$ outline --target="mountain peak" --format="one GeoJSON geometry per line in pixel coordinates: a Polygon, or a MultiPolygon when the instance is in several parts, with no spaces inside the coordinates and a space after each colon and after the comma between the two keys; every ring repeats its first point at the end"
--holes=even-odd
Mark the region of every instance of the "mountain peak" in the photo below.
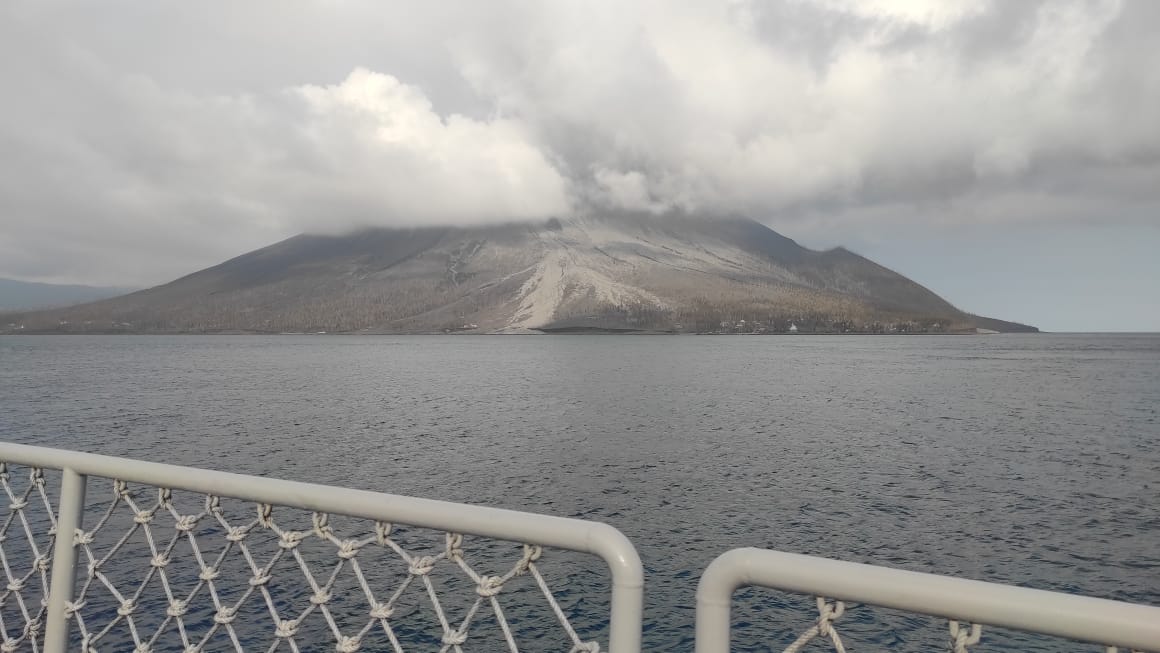
{"type": "Polygon", "coordinates": [[[800,331],[938,331],[971,329],[978,321],[914,282],[840,247],[820,253],[809,249],[755,221],[736,217],[714,218],[680,215],[623,214],[556,217],[542,222],[482,227],[428,227],[408,229],[370,229],[342,236],[299,235],[155,288],[73,309],[20,316],[38,329],[58,329],[66,321],[70,330],[125,328],[137,331],[372,332],[404,333],[458,331],[512,333],[591,329],[677,331],[782,331],[794,323],[800,331]]]}

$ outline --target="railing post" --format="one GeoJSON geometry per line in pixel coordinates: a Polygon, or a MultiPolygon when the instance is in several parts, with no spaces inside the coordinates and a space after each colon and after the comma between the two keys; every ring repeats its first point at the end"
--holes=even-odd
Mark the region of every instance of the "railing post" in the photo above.
{"type": "Polygon", "coordinates": [[[609,653],[639,653],[641,645],[643,612],[642,590],[640,586],[630,587],[614,585],[612,589],[609,640],[609,653]]]}
{"type": "Polygon", "coordinates": [[[733,593],[744,581],[748,564],[748,552],[754,549],[736,549],[720,555],[709,564],[699,581],[696,594],[695,631],[695,653],[727,653],[731,646],[731,606],[733,593]]]}
{"type": "Polygon", "coordinates": [[[57,520],[55,545],[52,563],[50,590],[48,600],[44,646],[44,653],[67,653],[69,627],[66,604],[72,599],[74,586],[77,555],[74,540],[75,531],[81,527],[85,499],[86,477],[69,468],[63,470],[57,520]]]}
{"type": "Polygon", "coordinates": [[[644,574],[640,558],[630,541],[619,530],[604,524],[593,524],[588,531],[589,550],[601,556],[608,565],[611,573],[612,587],[610,610],[609,653],[641,653],[644,574]]]}

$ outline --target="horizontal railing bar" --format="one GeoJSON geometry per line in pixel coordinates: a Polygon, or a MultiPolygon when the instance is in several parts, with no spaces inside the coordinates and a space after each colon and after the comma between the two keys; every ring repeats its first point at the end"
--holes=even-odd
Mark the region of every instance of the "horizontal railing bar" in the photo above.
{"type": "Polygon", "coordinates": [[[631,545],[617,530],[606,524],[562,517],[331,486],[201,469],[79,452],[0,442],[0,460],[42,468],[69,469],[83,475],[96,476],[276,505],[280,505],[427,528],[570,549],[595,554],[607,553],[622,566],[632,566],[637,560],[631,545]]]}
{"type": "Polygon", "coordinates": [[[770,550],[743,548],[726,552],[713,561],[702,576],[697,592],[699,636],[704,615],[711,629],[723,610],[727,620],[732,593],[740,587],[753,585],[965,621],[1141,650],[1160,651],[1160,608],[1150,606],[890,568],[770,550]]]}
{"type": "Polygon", "coordinates": [[[82,475],[95,476],[245,500],[472,535],[535,544],[599,555],[611,569],[613,590],[610,646],[616,653],[639,651],[640,621],[642,607],[643,567],[632,543],[616,528],[597,522],[353,489],[216,471],[28,445],[0,442],[0,461],[36,467],[71,470],[82,475]],[[635,638],[625,634],[625,627],[635,621],[635,638]]]}

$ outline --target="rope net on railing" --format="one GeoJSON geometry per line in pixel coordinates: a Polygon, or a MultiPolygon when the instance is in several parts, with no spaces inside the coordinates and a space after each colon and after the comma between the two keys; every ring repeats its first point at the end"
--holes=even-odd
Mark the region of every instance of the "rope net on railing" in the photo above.
{"type": "MultiPolygon", "coordinates": [[[[804,650],[812,643],[816,642],[838,653],[846,653],[848,649],[838,632],[835,622],[847,613],[847,605],[843,602],[821,597],[813,597],[816,604],[818,615],[811,626],[799,634],[794,641],[783,649],[783,653],[798,653],[804,650]]],[[[952,620],[946,622],[949,635],[943,650],[953,653],[971,653],[971,648],[982,643],[982,625],[952,620]]],[[[1118,649],[1113,646],[1102,647],[1106,653],[1118,653],[1118,649]]],[[[1145,653],[1133,649],[1130,653],[1145,653]]]]}
{"type": "MultiPolygon", "coordinates": [[[[340,652],[432,650],[461,652],[470,638],[485,649],[599,651],[598,643],[582,638],[571,622],[576,619],[575,605],[562,606],[539,567],[543,552],[539,546],[470,539],[456,533],[442,533],[212,496],[181,493],[184,504],[168,489],[135,487],[118,480],[89,479],[85,525],[74,534],[79,566],[73,600],[67,604],[72,626],[72,651],[291,651],[328,649],[340,652]]],[[[27,486],[20,487],[6,467],[0,467],[0,479],[12,505],[0,536],[0,555],[9,584],[0,602],[1,651],[37,649],[43,626],[53,534],[52,502],[40,470],[31,470],[27,486]],[[34,502],[50,522],[30,520],[25,514],[34,502]],[[18,555],[8,551],[16,533],[29,543],[18,555]]]]}
{"type": "Polygon", "coordinates": [[[6,653],[23,649],[37,651],[43,629],[49,585],[50,564],[56,533],[55,515],[43,471],[32,468],[25,484],[15,487],[10,482],[10,475],[6,465],[0,462],[0,481],[9,503],[7,513],[0,528],[0,559],[5,575],[5,587],[0,593],[0,650],[6,653]]]}
{"type": "MultiPolygon", "coordinates": [[[[846,653],[846,648],[833,622],[844,615],[847,605],[841,601],[831,601],[823,597],[815,597],[817,608],[819,614],[814,624],[800,635],[794,642],[784,649],[783,653],[797,653],[816,638],[823,640],[828,639],[836,653],[846,653]]],[[[969,653],[969,647],[979,643],[981,638],[981,626],[976,624],[961,624],[957,621],[949,620],[950,639],[948,649],[952,653],[969,653]]]]}

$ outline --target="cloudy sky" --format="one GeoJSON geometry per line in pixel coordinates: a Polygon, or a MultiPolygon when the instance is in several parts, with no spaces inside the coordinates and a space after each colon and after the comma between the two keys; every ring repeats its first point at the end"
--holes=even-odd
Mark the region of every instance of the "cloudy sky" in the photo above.
{"type": "Polygon", "coordinates": [[[392,2],[348,0],[222,2],[3,0],[0,11],[0,278],[146,287],[300,232],[336,232],[362,225],[481,223],[622,210],[744,213],[811,247],[845,245],[931,287],[964,309],[1059,330],[1160,330],[1160,1],[783,0],[711,2],[392,2]]]}

